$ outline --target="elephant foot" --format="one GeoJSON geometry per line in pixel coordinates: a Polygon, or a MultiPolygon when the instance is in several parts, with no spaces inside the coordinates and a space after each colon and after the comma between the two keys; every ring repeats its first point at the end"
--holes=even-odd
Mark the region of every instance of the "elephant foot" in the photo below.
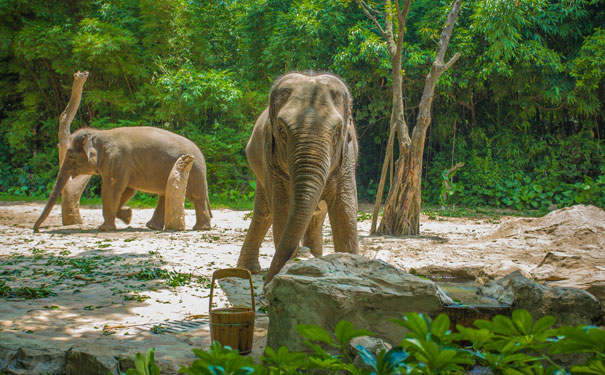
{"type": "Polygon", "coordinates": [[[117,217],[121,220],[126,224],[130,224],[132,216],[132,209],[128,208],[129,209],[122,209],[118,211],[117,217]]]}
{"type": "Polygon", "coordinates": [[[163,230],[164,225],[162,223],[151,220],[146,223],[146,225],[147,227],[153,230],[163,230]]]}
{"type": "Polygon", "coordinates": [[[109,224],[105,223],[98,227],[98,231],[101,232],[105,232],[114,231],[117,229],[115,224],[109,224]]]}
{"type": "Polygon", "coordinates": [[[199,231],[202,230],[209,230],[211,229],[211,225],[209,224],[199,224],[197,222],[193,228],[193,230],[199,231]]]}
{"type": "Polygon", "coordinates": [[[238,260],[237,265],[238,268],[242,268],[247,269],[253,274],[257,274],[260,273],[261,269],[260,264],[257,260],[250,260],[248,261],[238,260]]]}

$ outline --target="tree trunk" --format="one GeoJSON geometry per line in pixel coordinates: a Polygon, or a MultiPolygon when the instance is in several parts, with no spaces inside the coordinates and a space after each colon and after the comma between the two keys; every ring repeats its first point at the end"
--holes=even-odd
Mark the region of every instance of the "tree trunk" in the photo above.
{"type": "MultiPolygon", "coordinates": [[[[59,141],[58,145],[59,153],[59,162],[61,166],[71,141],[70,126],[76,113],[80,103],[83,86],[87,79],[88,75],[88,71],[82,72],[78,72],[74,74],[74,79],[69,103],[59,118],[59,127],[58,131],[59,141]]],[[[61,193],[62,219],[63,225],[81,224],[82,222],[79,210],[79,200],[90,178],[88,175],[82,175],[70,180],[61,193]]]]}
{"type": "Polygon", "coordinates": [[[175,163],[168,177],[165,194],[165,206],[164,229],[169,230],[182,231],[186,229],[184,204],[188,180],[190,171],[193,165],[194,155],[187,154],[180,157],[175,163]]]}
{"type": "Polygon", "coordinates": [[[419,220],[421,205],[421,177],[424,147],[427,129],[431,121],[431,109],[435,87],[439,77],[458,59],[459,54],[455,55],[451,60],[444,64],[444,58],[460,7],[461,0],[455,0],[449,13],[446,25],[442,31],[435,59],[425,81],[425,85],[419,107],[417,122],[412,133],[411,142],[408,148],[403,147],[396,170],[396,176],[385,205],[384,216],[376,233],[394,235],[419,235],[419,220]]]}
{"type": "MultiPolygon", "coordinates": [[[[406,0],[403,9],[400,9],[397,1],[396,5],[397,19],[399,23],[397,37],[396,41],[393,34],[393,25],[387,16],[383,35],[386,39],[392,62],[392,111],[390,121],[390,129],[386,152],[378,188],[372,217],[371,234],[375,233],[379,209],[382,203],[382,197],[390,160],[392,160],[395,135],[398,136],[399,143],[400,157],[405,154],[410,145],[409,131],[404,116],[402,77],[401,65],[402,57],[402,49],[405,27],[405,23],[411,0],[406,0]]],[[[366,12],[375,23],[377,23],[376,19],[366,12]]],[[[384,5],[388,6],[389,1],[384,5]]]]}

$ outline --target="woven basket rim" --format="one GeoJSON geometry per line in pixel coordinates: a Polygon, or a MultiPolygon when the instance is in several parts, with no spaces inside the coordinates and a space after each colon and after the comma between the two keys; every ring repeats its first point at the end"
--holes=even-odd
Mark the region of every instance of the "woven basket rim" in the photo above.
{"type": "Polygon", "coordinates": [[[216,308],[211,310],[210,313],[211,314],[215,312],[222,312],[235,313],[235,314],[239,313],[243,313],[254,312],[252,308],[248,307],[228,307],[224,308],[216,308]]]}

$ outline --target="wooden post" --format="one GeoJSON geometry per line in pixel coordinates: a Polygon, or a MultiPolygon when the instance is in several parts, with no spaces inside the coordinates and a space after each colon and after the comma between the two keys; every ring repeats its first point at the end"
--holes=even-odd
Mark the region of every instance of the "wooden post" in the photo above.
{"type": "Polygon", "coordinates": [[[190,171],[193,165],[194,155],[187,154],[180,157],[175,163],[168,177],[165,194],[165,210],[164,225],[166,230],[171,230],[182,231],[186,229],[184,204],[186,189],[190,171]]]}
{"type": "MultiPolygon", "coordinates": [[[[63,163],[67,149],[71,141],[70,126],[80,104],[83,87],[87,79],[89,73],[87,71],[83,72],[75,72],[70,99],[68,105],[59,117],[59,126],[58,131],[59,141],[58,145],[59,153],[59,161],[60,165],[63,163]]],[[[90,178],[88,175],[82,175],[70,180],[66,185],[61,194],[62,218],[63,225],[82,224],[82,220],[79,210],[79,200],[90,178]]]]}

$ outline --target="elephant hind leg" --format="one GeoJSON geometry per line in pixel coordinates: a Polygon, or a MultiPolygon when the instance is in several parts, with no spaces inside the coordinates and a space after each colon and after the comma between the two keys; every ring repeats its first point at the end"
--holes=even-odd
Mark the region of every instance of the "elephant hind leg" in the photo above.
{"type": "Polygon", "coordinates": [[[136,190],[130,188],[126,188],[122,194],[120,201],[118,210],[117,214],[117,218],[121,220],[126,224],[130,224],[132,216],[132,209],[123,207],[135,194],[136,190]]]}
{"type": "Polygon", "coordinates": [[[303,245],[309,248],[314,257],[321,257],[323,253],[323,238],[322,233],[324,220],[327,213],[327,206],[326,202],[321,200],[314,212],[303,239],[303,245]]]}
{"type": "Polygon", "coordinates": [[[260,273],[261,269],[259,261],[259,250],[263,240],[272,222],[266,195],[263,187],[257,184],[255,195],[254,210],[252,220],[241,250],[237,263],[237,267],[249,269],[251,273],[260,273]]]}
{"type": "Polygon", "coordinates": [[[187,198],[193,203],[196,214],[196,222],[193,228],[195,230],[207,230],[211,229],[211,218],[212,216],[209,201],[207,197],[202,197],[195,195],[188,195],[187,198]]]}
{"type": "Polygon", "coordinates": [[[162,230],[164,227],[165,205],[165,197],[161,194],[158,198],[158,202],[152,217],[146,224],[147,227],[154,230],[162,230]]]}

